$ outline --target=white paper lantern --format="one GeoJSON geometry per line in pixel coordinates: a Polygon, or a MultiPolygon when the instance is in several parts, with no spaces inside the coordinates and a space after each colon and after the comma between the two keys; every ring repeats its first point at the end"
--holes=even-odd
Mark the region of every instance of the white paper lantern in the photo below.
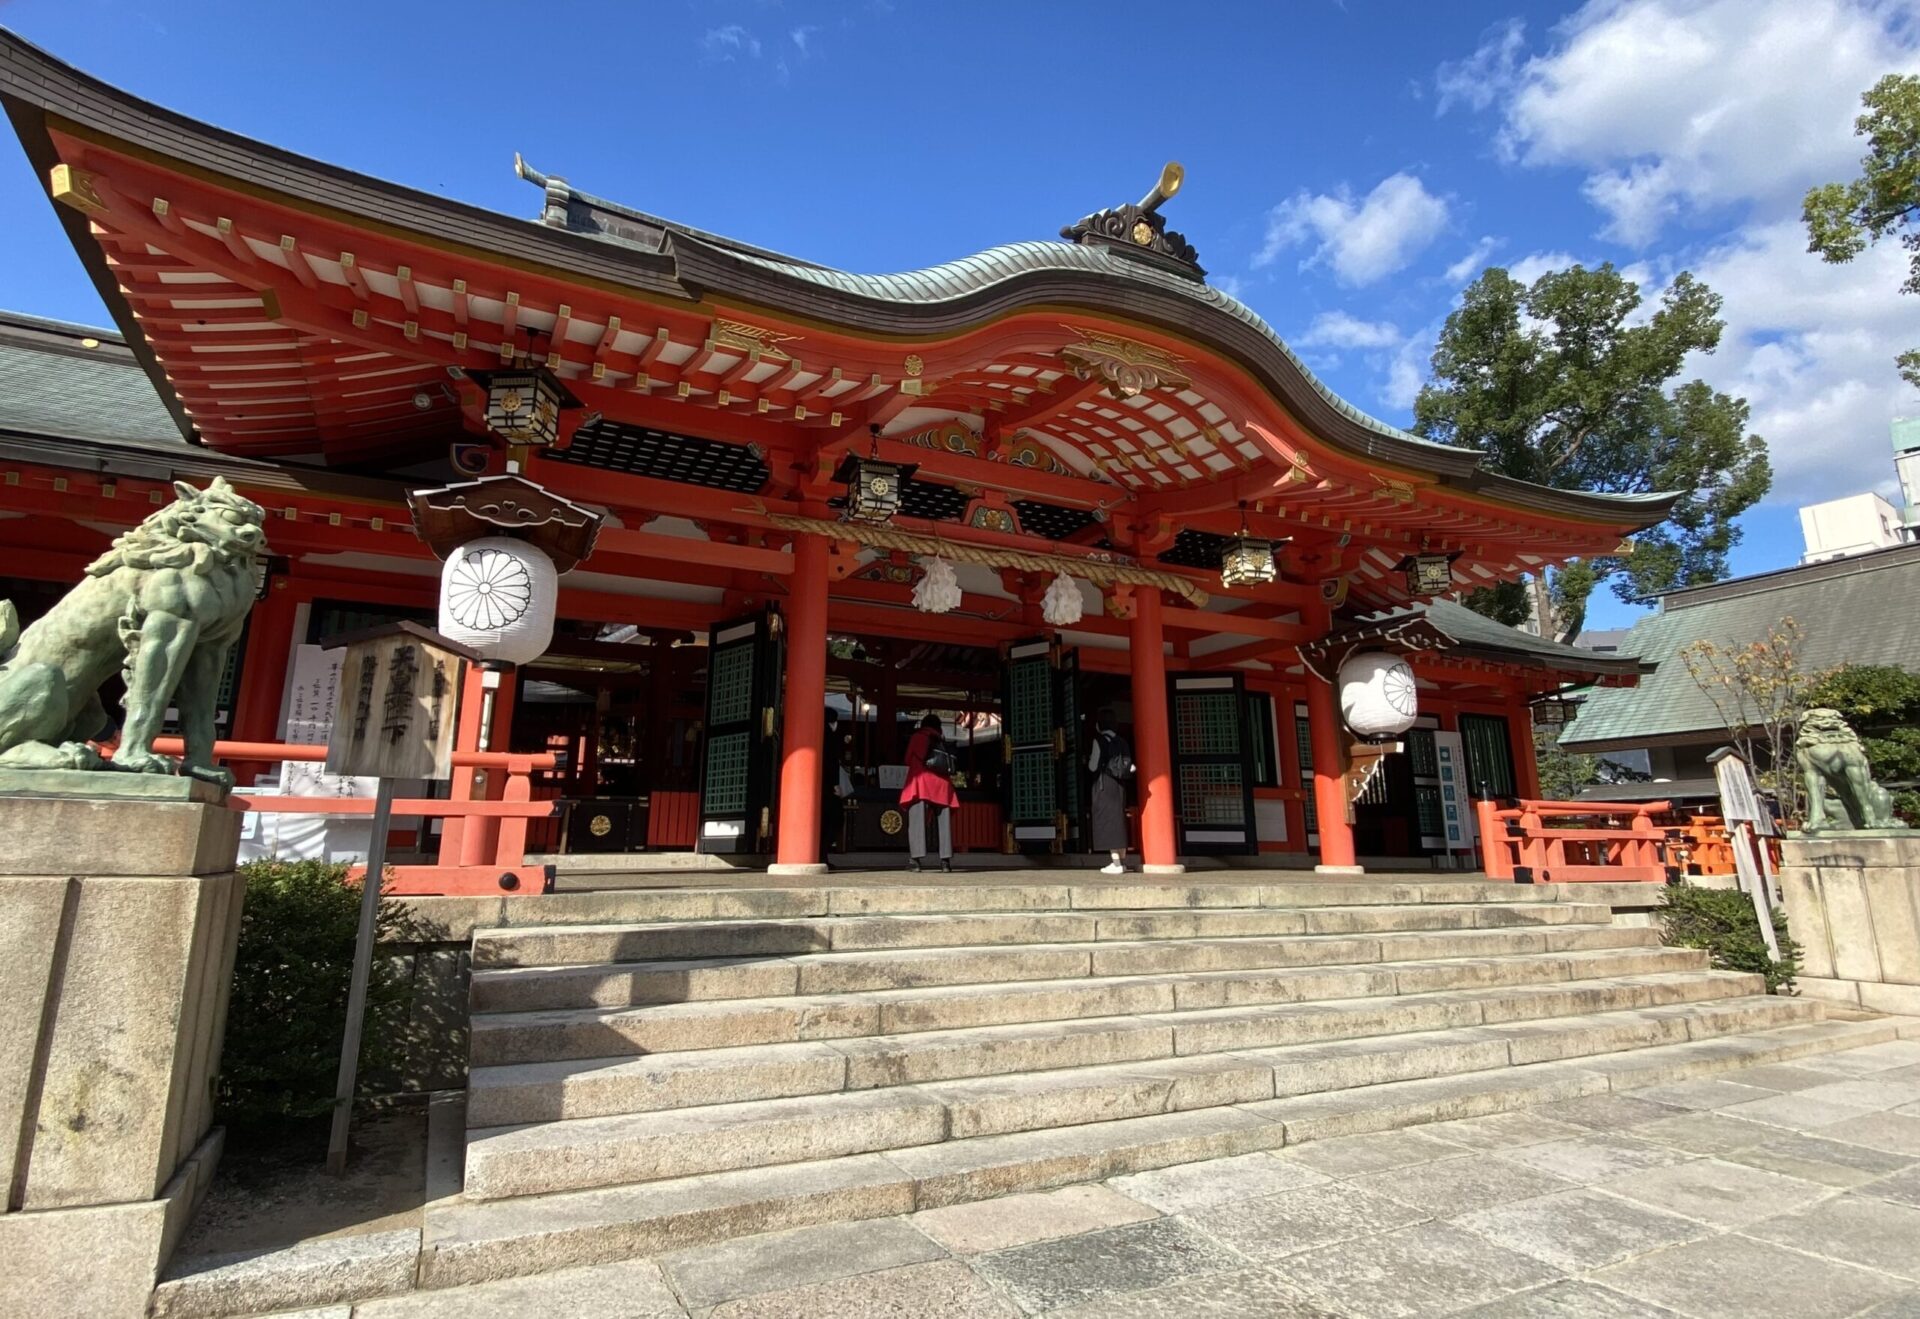
{"type": "Polygon", "coordinates": [[[1367,652],[1351,656],[1339,667],[1338,680],[1341,714],[1348,727],[1363,739],[1387,740],[1412,727],[1418,713],[1417,689],[1413,672],[1405,657],[1383,652],[1367,652]]]}
{"type": "Polygon", "coordinates": [[[552,639],[557,598],[557,573],[551,560],[543,551],[523,541],[507,537],[485,537],[459,546],[443,562],[438,629],[447,637],[480,653],[484,658],[514,664],[528,663],[544,654],[552,639]]]}
{"type": "Polygon", "coordinates": [[[1081,621],[1084,611],[1084,601],[1076,581],[1064,573],[1058,573],[1042,599],[1042,612],[1045,620],[1050,626],[1061,627],[1071,626],[1081,621]]]}
{"type": "Polygon", "coordinates": [[[938,555],[925,562],[925,574],[916,585],[912,595],[913,603],[919,610],[933,614],[944,614],[957,607],[963,599],[953,567],[938,555]]]}

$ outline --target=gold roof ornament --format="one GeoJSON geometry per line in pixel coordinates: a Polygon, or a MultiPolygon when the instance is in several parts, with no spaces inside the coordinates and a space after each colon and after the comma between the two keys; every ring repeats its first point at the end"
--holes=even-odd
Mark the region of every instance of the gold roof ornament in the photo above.
{"type": "Polygon", "coordinates": [[[1062,237],[1080,245],[1102,246],[1193,279],[1204,279],[1206,272],[1198,265],[1196,249],[1179,233],[1169,230],[1158,209],[1179,192],[1185,181],[1184,167],[1172,160],[1165,165],[1155,185],[1140,202],[1099,211],[1061,230],[1062,237]]]}

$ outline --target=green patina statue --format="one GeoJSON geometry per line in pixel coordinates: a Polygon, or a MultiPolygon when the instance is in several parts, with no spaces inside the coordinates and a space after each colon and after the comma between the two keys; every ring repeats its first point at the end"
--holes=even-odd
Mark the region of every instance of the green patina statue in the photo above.
{"type": "Polygon", "coordinates": [[[86,577],[49,612],[22,632],[14,605],[0,601],[0,768],[43,770],[113,769],[162,775],[183,772],[231,787],[231,776],[213,766],[216,697],[229,651],[240,635],[254,600],[256,559],[265,551],[264,511],[217,477],[205,492],[176,481],[178,498],[114,541],[112,548],[86,569],[86,577]],[[112,729],[98,690],[116,669],[123,670],[126,688],[121,742],[109,761],[87,743],[112,729]],[[177,709],[187,753],[182,764],[150,750],[170,705],[177,709]]]}
{"type": "Polygon", "coordinates": [[[1883,829],[1897,826],[1889,793],[1872,780],[1867,756],[1858,736],[1837,711],[1827,708],[1813,708],[1801,715],[1796,733],[1794,755],[1808,798],[1806,829],[1810,832],[1837,829],[1883,829]]]}

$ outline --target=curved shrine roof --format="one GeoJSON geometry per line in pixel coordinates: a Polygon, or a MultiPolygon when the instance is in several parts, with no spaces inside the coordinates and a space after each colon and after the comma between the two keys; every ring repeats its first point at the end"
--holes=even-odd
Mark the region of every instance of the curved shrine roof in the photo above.
{"type": "Polygon", "coordinates": [[[903,455],[943,448],[933,468],[955,483],[1096,514],[1126,504],[1142,526],[1230,535],[1240,506],[1253,505],[1256,534],[1314,542],[1314,577],[1347,576],[1376,607],[1406,600],[1393,565],[1422,546],[1457,554],[1455,584],[1467,588],[1580,555],[1614,552],[1620,537],[1662,519],[1674,496],[1593,494],[1540,487],[1484,471],[1480,452],[1426,441],[1352,406],[1319,380],[1255,311],[1203,281],[1186,241],[1165,231],[1154,200],[1095,214],[1068,230],[1078,241],[1018,241],[918,271],[872,276],[825,268],[609,203],[522,168],[546,193],[541,221],[518,220],[322,164],[182,117],[99,82],[0,31],[0,99],[116,320],[188,436],[227,452],[395,466],[470,436],[482,373],[509,361],[542,359],[607,427],[681,433],[764,449],[794,471],[828,464],[876,427],[903,455]],[[981,480],[990,461],[1007,480],[981,480]]]}

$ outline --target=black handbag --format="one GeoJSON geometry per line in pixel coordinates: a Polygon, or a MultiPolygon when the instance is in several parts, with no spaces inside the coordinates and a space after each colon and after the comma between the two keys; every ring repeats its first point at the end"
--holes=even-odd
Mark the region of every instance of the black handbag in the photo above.
{"type": "Polygon", "coordinates": [[[957,767],[957,761],[952,751],[943,743],[936,740],[927,752],[924,763],[928,770],[937,774],[951,775],[957,767]]]}

